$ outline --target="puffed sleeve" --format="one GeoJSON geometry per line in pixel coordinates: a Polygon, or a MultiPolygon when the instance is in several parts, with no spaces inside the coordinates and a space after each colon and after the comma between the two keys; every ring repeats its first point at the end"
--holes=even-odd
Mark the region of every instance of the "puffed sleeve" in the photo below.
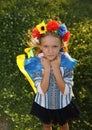
{"type": "Polygon", "coordinates": [[[66,68],[64,70],[64,74],[63,78],[65,82],[65,89],[64,93],[65,95],[71,92],[72,91],[72,87],[74,83],[73,80],[73,70],[70,70],[66,68]]]}
{"type": "Polygon", "coordinates": [[[41,88],[40,84],[42,80],[43,74],[42,69],[41,71],[35,72],[33,75],[33,80],[35,84],[35,86],[37,90],[37,92],[41,93],[39,94],[44,94],[41,88]]]}
{"type": "Polygon", "coordinates": [[[63,53],[61,58],[61,62],[60,67],[64,69],[62,69],[63,71],[62,70],[63,74],[63,78],[65,82],[65,90],[64,94],[68,94],[68,93],[72,92],[73,80],[73,76],[75,65],[77,64],[77,60],[73,58],[67,53],[63,53]]]}
{"type": "Polygon", "coordinates": [[[42,78],[42,66],[40,62],[40,58],[38,57],[31,57],[33,58],[26,59],[25,62],[25,69],[29,76],[32,80],[36,88],[37,92],[41,93],[42,95],[43,93],[40,86],[40,85],[42,78]]]}

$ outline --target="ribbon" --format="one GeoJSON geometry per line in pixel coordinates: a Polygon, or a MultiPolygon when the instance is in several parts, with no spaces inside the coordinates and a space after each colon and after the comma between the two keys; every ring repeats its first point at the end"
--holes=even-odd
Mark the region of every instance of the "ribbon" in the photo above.
{"type": "MultiPolygon", "coordinates": [[[[25,69],[24,65],[26,58],[25,54],[21,54],[22,55],[18,55],[16,58],[16,62],[19,69],[23,74],[29,82],[32,88],[35,93],[37,92],[35,85],[32,79],[28,74],[25,69]]],[[[28,58],[30,57],[33,57],[34,56],[32,50],[34,48],[26,48],[25,50],[26,54],[27,52],[28,58]],[[31,49],[31,55],[29,52],[31,49]]]]}

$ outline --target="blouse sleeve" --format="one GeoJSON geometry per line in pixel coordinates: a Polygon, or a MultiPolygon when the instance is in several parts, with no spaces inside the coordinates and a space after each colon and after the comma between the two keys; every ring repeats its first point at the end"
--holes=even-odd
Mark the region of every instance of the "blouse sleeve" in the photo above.
{"type": "Polygon", "coordinates": [[[35,86],[37,90],[37,92],[41,93],[39,94],[44,94],[41,88],[40,84],[42,79],[42,74],[43,76],[42,71],[40,71],[33,74],[33,80],[35,84],[35,86]]]}
{"type": "Polygon", "coordinates": [[[73,70],[70,70],[66,68],[65,70],[64,68],[64,73],[63,78],[65,82],[65,89],[64,93],[65,95],[71,92],[72,91],[73,81],[73,70]]]}

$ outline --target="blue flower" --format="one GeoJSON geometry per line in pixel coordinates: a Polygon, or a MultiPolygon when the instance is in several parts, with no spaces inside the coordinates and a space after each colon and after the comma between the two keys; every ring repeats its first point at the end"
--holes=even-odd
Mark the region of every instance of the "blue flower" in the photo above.
{"type": "Polygon", "coordinates": [[[63,37],[67,31],[67,28],[65,24],[61,24],[58,30],[57,31],[59,35],[59,36],[63,37]]]}

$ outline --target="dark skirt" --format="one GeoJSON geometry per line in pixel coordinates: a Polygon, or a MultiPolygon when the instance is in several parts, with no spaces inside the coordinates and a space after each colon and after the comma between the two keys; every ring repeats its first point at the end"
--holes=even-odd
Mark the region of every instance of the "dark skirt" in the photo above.
{"type": "Polygon", "coordinates": [[[43,107],[42,107],[36,103],[34,102],[32,106],[32,108],[30,114],[34,115],[40,119],[42,123],[48,124],[52,123],[55,124],[59,123],[57,124],[63,125],[67,122],[72,119],[72,120],[77,119],[79,118],[80,112],[78,108],[74,102],[72,100],[71,103],[65,107],[61,109],[51,110],[52,109],[47,109],[43,107]]]}

